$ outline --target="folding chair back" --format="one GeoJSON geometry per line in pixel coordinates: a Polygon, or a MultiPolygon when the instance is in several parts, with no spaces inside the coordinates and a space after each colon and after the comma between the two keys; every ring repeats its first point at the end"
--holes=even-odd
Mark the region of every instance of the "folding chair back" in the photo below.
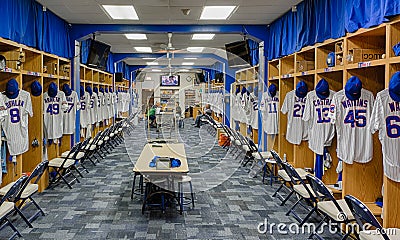
{"type": "Polygon", "coordinates": [[[299,183],[304,186],[304,187],[309,195],[312,202],[316,203],[317,201],[316,197],[315,199],[315,195],[312,190],[313,189],[309,189],[309,188],[305,182],[301,177],[293,166],[288,163],[284,162],[283,164],[284,164],[286,171],[291,180],[292,183],[296,185],[297,184],[299,183]]]}
{"type": "Polygon", "coordinates": [[[3,202],[7,200],[13,202],[15,202],[15,200],[19,195],[19,191],[20,193],[21,189],[25,183],[28,179],[28,176],[21,176],[11,187],[3,197],[0,201],[0,205],[4,203],[3,202]]]}
{"type": "Polygon", "coordinates": [[[35,168],[31,173],[27,181],[27,183],[34,179],[34,184],[37,184],[44,172],[47,168],[47,166],[49,162],[46,160],[38,164],[35,168]]]}
{"type": "Polygon", "coordinates": [[[247,138],[247,141],[252,152],[256,152],[260,155],[261,159],[263,159],[261,154],[258,150],[258,148],[256,144],[249,138],[247,138]]]}
{"type": "Polygon", "coordinates": [[[380,231],[378,230],[384,229],[383,228],[372,212],[371,212],[365,204],[353,196],[349,195],[345,195],[345,200],[354,216],[359,226],[361,227],[365,226],[366,223],[369,224],[377,229],[382,236],[385,240],[390,240],[390,239],[385,232],[386,231],[380,231]]]}
{"type": "Polygon", "coordinates": [[[325,200],[332,201],[335,206],[341,215],[344,221],[347,217],[345,214],[343,210],[337,202],[331,192],[325,185],[321,180],[310,174],[309,173],[306,177],[312,188],[315,193],[316,197],[319,201],[323,201],[325,200]]]}
{"type": "Polygon", "coordinates": [[[284,164],[283,160],[280,157],[274,150],[269,151],[271,152],[271,154],[277,163],[280,169],[285,170],[285,172],[287,172],[286,167],[284,164]]]}

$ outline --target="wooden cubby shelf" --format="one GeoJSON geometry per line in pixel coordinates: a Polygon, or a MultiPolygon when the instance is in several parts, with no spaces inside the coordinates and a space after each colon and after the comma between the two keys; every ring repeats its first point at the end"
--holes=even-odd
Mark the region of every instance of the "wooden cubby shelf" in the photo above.
{"type": "MultiPolygon", "coordinates": [[[[301,51],[279,59],[275,59],[268,62],[268,76],[269,82],[279,85],[280,105],[288,92],[294,89],[297,82],[301,80],[306,81],[310,92],[322,78],[328,81],[331,89],[337,91],[343,89],[348,79],[352,76],[356,76],[360,78],[363,84],[363,88],[372,91],[375,96],[380,91],[388,87],[390,78],[395,72],[400,71],[400,56],[395,56],[392,47],[400,42],[400,17],[396,17],[391,21],[369,29],[361,29],[354,33],[350,33],[339,39],[331,39],[313,46],[304,48],[301,51]],[[328,68],[327,59],[330,52],[335,53],[335,65],[328,68]],[[299,67],[301,61],[311,67],[303,72],[299,67]],[[313,61],[315,68],[311,69],[313,61]]],[[[378,138],[378,134],[374,134],[374,153],[372,161],[366,164],[355,163],[351,165],[343,164],[343,186],[342,197],[349,193],[366,202],[373,202],[382,195],[382,186],[385,181],[384,202],[384,227],[400,227],[400,206],[398,202],[400,195],[400,183],[391,181],[383,175],[382,148],[378,138]]],[[[278,142],[278,152],[282,156],[286,153],[288,161],[293,163],[297,167],[312,167],[314,157],[307,146],[294,146],[286,141],[285,135],[286,127],[286,115],[280,114],[278,142]]],[[[338,161],[336,154],[336,136],[329,150],[334,165],[324,173],[323,181],[328,184],[334,184],[337,180],[336,168],[338,161]]]]}

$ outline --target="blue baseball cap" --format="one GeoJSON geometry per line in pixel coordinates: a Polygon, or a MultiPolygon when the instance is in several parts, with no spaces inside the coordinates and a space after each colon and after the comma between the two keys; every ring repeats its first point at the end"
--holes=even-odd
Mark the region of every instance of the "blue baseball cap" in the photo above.
{"type": "Polygon", "coordinates": [[[247,90],[248,92],[252,92],[253,91],[253,87],[252,86],[248,86],[247,90]]]}
{"type": "Polygon", "coordinates": [[[85,89],[86,91],[87,92],[90,94],[91,97],[93,93],[91,86],[90,88],[89,84],[88,87],[87,85],[85,89]]]}
{"type": "Polygon", "coordinates": [[[393,50],[395,54],[395,56],[400,56],[400,42],[398,43],[392,47],[393,50]]]}
{"type": "Polygon", "coordinates": [[[322,78],[318,83],[315,89],[316,93],[317,96],[321,99],[326,99],[329,95],[330,94],[329,90],[329,86],[328,82],[324,79],[322,78]]]}
{"type": "Polygon", "coordinates": [[[237,95],[240,91],[240,87],[238,85],[236,88],[236,93],[237,95]]]}
{"type": "Polygon", "coordinates": [[[105,87],[105,92],[108,93],[109,91],[108,87],[105,87]]]}
{"type": "Polygon", "coordinates": [[[42,93],[42,87],[40,83],[36,80],[35,81],[31,83],[31,94],[36,97],[41,95],[42,93]]]}
{"type": "Polygon", "coordinates": [[[306,83],[304,81],[300,81],[296,86],[296,88],[295,93],[297,97],[302,98],[306,97],[308,91],[308,87],[306,83]]]}
{"type": "Polygon", "coordinates": [[[83,97],[85,93],[85,90],[83,85],[80,85],[80,97],[83,97]]]}
{"type": "Polygon", "coordinates": [[[104,93],[104,89],[105,88],[101,87],[99,89],[100,92],[104,93]]]}
{"type": "Polygon", "coordinates": [[[66,96],[70,96],[72,92],[72,91],[69,85],[67,84],[63,84],[62,89],[62,90],[65,94],[66,96]]]}
{"type": "Polygon", "coordinates": [[[171,167],[174,168],[182,166],[181,165],[181,161],[178,159],[173,158],[172,160],[171,158],[171,167]]]}
{"type": "Polygon", "coordinates": [[[6,87],[6,96],[10,99],[14,99],[18,97],[19,93],[19,86],[17,81],[15,80],[17,79],[11,79],[7,82],[6,87]]]}
{"type": "Polygon", "coordinates": [[[399,71],[392,75],[392,76],[389,83],[389,94],[392,99],[397,102],[400,102],[400,71],[399,71]]]}
{"type": "Polygon", "coordinates": [[[268,91],[271,97],[274,97],[276,94],[277,90],[277,86],[275,84],[271,84],[268,89],[268,91]]]}
{"type": "Polygon", "coordinates": [[[48,93],[50,97],[54,97],[56,96],[58,92],[58,88],[56,84],[53,82],[51,82],[48,88],[48,93]]]}
{"type": "Polygon", "coordinates": [[[113,92],[113,88],[111,87],[109,87],[110,94],[111,93],[113,92]]]}
{"type": "Polygon", "coordinates": [[[360,98],[361,94],[362,84],[361,80],[357,77],[355,76],[351,76],[353,77],[350,77],[345,86],[345,91],[346,97],[350,100],[357,100],[360,98]]]}
{"type": "Polygon", "coordinates": [[[242,94],[246,93],[247,91],[246,87],[243,87],[241,91],[242,94]]]}
{"type": "MultiPolygon", "coordinates": [[[[258,86],[257,85],[255,86],[253,91],[256,96],[258,92],[258,86]]],[[[221,91],[222,91],[222,90],[221,89],[221,91]]]]}
{"type": "Polygon", "coordinates": [[[95,85],[95,87],[93,87],[93,93],[94,91],[97,95],[98,93],[98,89],[95,85]]]}
{"type": "Polygon", "coordinates": [[[326,62],[328,67],[334,67],[335,65],[335,52],[330,52],[327,57],[326,62]]]}

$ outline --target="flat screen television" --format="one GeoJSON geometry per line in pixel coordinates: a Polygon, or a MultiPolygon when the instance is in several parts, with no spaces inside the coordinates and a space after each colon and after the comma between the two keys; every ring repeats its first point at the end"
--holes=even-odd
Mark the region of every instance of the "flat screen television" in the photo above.
{"type": "Polygon", "coordinates": [[[178,75],[162,75],[161,77],[161,81],[160,86],[168,86],[172,87],[176,86],[180,86],[180,76],[178,75]]]}
{"type": "Polygon", "coordinates": [[[104,70],[106,69],[107,62],[111,47],[108,45],[104,43],[95,40],[91,40],[89,50],[89,52],[86,64],[88,66],[104,70]]]}
{"type": "Polygon", "coordinates": [[[196,73],[196,79],[195,83],[197,84],[204,83],[206,82],[205,77],[203,73],[196,73]]]}
{"type": "Polygon", "coordinates": [[[243,41],[239,41],[231,43],[225,45],[225,49],[227,54],[228,63],[229,67],[233,68],[238,67],[249,67],[251,66],[251,62],[250,49],[249,44],[247,40],[243,41]]]}

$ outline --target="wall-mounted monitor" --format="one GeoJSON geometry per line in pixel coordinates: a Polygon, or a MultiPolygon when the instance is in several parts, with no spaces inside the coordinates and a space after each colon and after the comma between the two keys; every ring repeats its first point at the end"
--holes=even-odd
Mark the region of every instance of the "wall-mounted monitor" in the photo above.
{"type": "Polygon", "coordinates": [[[169,87],[173,87],[180,86],[180,76],[178,75],[162,75],[161,77],[160,86],[169,87]]]}
{"type": "Polygon", "coordinates": [[[228,63],[229,67],[233,68],[238,67],[249,67],[251,66],[251,62],[250,49],[249,44],[247,40],[243,41],[239,41],[231,43],[225,45],[225,49],[227,54],[228,63]]]}
{"type": "Polygon", "coordinates": [[[108,45],[104,43],[95,40],[91,40],[90,44],[89,53],[86,64],[88,66],[104,70],[106,69],[107,62],[111,47],[108,45]]]}

